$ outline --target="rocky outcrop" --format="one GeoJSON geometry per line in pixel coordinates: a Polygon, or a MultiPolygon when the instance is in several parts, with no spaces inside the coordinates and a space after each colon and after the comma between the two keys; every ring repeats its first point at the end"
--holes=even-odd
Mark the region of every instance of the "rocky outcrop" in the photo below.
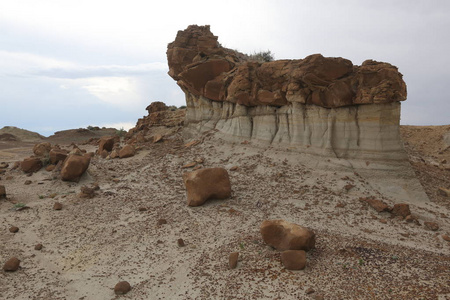
{"type": "Polygon", "coordinates": [[[307,251],[315,247],[315,233],[311,230],[302,226],[282,220],[265,220],[260,226],[260,232],[265,243],[274,248],[281,251],[288,250],[303,250],[307,251]]]}
{"type": "Polygon", "coordinates": [[[406,100],[406,85],[396,67],[391,64],[367,60],[360,66],[353,65],[349,60],[342,58],[326,58],[319,54],[310,55],[304,59],[258,62],[243,54],[220,46],[218,38],[211,33],[209,26],[190,25],[185,31],[179,31],[174,42],[168,45],[167,55],[170,75],[186,94],[187,112],[185,122],[188,127],[197,131],[216,129],[231,139],[239,138],[267,143],[298,147],[304,152],[341,158],[375,158],[406,159],[399,137],[400,101],[406,100]]]}

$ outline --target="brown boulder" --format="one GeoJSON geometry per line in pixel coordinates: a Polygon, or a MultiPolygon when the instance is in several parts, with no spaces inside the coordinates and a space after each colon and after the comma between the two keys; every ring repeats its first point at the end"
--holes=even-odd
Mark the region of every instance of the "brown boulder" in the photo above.
{"type": "Polygon", "coordinates": [[[386,203],[381,200],[376,199],[372,198],[368,197],[370,198],[364,198],[362,199],[366,202],[374,209],[378,212],[389,211],[389,207],[386,203]]]}
{"type": "Polygon", "coordinates": [[[50,163],[56,165],[59,161],[63,161],[67,158],[68,152],[67,150],[59,149],[52,149],[51,151],[50,149],[49,155],[50,163]]]}
{"type": "Polygon", "coordinates": [[[20,265],[20,260],[15,257],[13,257],[6,261],[3,267],[4,272],[5,271],[9,271],[13,272],[17,270],[19,270],[18,269],[20,265]]]}
{"type": "Polygon", "coordinates": [[[112,151],[115,141],[115,137],[109,136],[107,137],[103,137],[99,140],[99,144],[98,153],[101,154],[102,154],[103,150],[105,150],[108,152],[112,151]]]}
{"type": "Polygon", "coordinates": [[[404,218],[405,218],[409,215],[411,215],[410,209],[408,204],[402,203],[398,204],[395,204],[392,209],[392,214],[396,216],[400,216],[404,218]]]}
{"type": "Polygon", "coordinates": [[[53,206],[53,209],[56,210],[62,210],[63,206],[60,202],[55,202],[53,206]]]}
{"type": "Polygon", "coordinates": [[[286,250],[303,250],[307,251],[315,247],[315,233],[311,230],[296,224],[290,223],[284,220],[265,220],[260,227],[260,232],[265,243],[281,251],[286,250]]]}
{"type": "Polygon", "coordinates": [[[90,163],[90,155],[79,156],[81,155],[69,155],[62,165],[61,173],[61,178],[65,181],[69,181],[78,182],[81,177],[88,168],[90,163]]]}
{"type": "Polygon", "coordinates": [[[40,157],[44,157],[48,156],[51,149],[51,144],[47,142],[45,142],[43,143],[35,144],[33,148],[33,152],[36,156],[40,157]]]}
{"type": "Polygon", "coordinates": [[[168,110],[168,108],[165,103],[158,101],[154,102],[152,102],[148,107],[147,105],[146,109],[150,115],[151,114],[157,112],[164,111],[168,110]]]}
{"type": "Polygon", "coordinates": [[[119,156],[122,160],[122,158],[126,158],[131,157],[135,155],[135,150],[134,146],[130,145],[125,145],[119,152],[119,156]]]}
{"type": "Polygon", "coordinates": [[[285,268],[289,270],[302,270],[305,268],[306,264],[306,252],[302,250],[286,250],[281,253],[281,260],[285,268]]]}
{"type": "Polygon", "coordinates": [[[43,165],[41,159],[36,157],[30,157],[25,159],[20,163],[20,167],[23,172],[27,173],[31,173],[39,171],[42,167],[43,165]]]}
{"type": "Polygon", "coordinates": [[[0,185],[0,199],[5,198],[6,198],[6,189],[4,185],[0,185]]]}
{"type": "Polygon", "coordinates": [[[206,201],[210,199],[225,199],[231,197],[231,185],[227,171],[222,168],[208,168],[190,172],[183,173],[183,179],[187,194],[187,204],[190,206],[197,206],[201,205],[206,201]]]}
{"type": "Polygon", "coordinates": [[[131,289],[131,285],[126,281],[122,281],[118,283],[117,283],[114,288],[114,291],[116,295],[122,295],[128,293],[131,289]]]}

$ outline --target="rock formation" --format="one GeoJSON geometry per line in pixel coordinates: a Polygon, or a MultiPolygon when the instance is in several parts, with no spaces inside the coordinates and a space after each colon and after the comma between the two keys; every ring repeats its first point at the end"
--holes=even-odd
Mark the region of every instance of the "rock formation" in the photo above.
{"type": "Polygon", "coordinates": [[[218,42],[218,37],[211,33],[209,26],[190,25],[185,31],[179,31],[174,41],[168,45],[167,55],[170,75],[184,91],[188,108],[185,123],[188,127],[197,131],[218,130],[226,137],[257,141],[297,148],[303,152],[340,158],[357,158],[406,159],[399,136],[400,102],[406,99],[406,85],[396,67],[391,64],[367,60],[360,66],[353,65],[351,61],[343,58],[326,58],[319,54],[315,54],[302,59],[265,62],[254,61],[247,55],[222,47],[218,42]]]}

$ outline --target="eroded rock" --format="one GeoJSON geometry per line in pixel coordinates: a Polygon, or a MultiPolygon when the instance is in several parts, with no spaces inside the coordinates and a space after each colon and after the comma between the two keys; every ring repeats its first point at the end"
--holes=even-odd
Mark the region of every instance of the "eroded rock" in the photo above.
{"type": "Polygon", "coordinates": [[[61,178],[65,181],[69,181],[78,182],[81,177],[88,168],[90,163],[90,155],[69,155],[62,165],[61,174],[61,178]]]}
{"type": "Polygon", "coordinates": [[[27,173],[31,173],[39,171],[43,166],[41,159],[37,157],[30,157],[25,159],[20,163],[20,167],[23,172],[27,173]]]}
{"type": "Polygon", "coordinates": [[[183,179],[187,194],[187,204],[190,206],[198,206],[204,204],[207,200],[214,199],[225,199],[231,197],[231,184],[226,169],[220,168],[205,168],[207,169],[202,169],[191,172],[187,172],[183,174],[183,179]]]}
{"type": "Polygon", "coordinates": [[[290,223],[284,220],[265,220],[260,227],[260,232],[265,243],[274,248],[281,251],[288,250],[303,250],[307,251],[315,247],[315,233],[309,229],[293,223],[290,223]]]}
{"type": "Polygon", "coordinates": [[[4,185],[0,185],[0,199],[6,198],[6,189],[4,185]]]}
{"type": "Polygon", "coordinates": [[[13,272],[18,270],[20,265],[20,261],[19,259],[15,257],[11,257],[10,259],[6,261],[3,267],[3,269],[4,271],[13,272]]]}
{"type": "Polygon", "coordinates": [[[128,293],[131,289],[131,285],[126,281],[121,281],[116,284],[114,288],[114,291],[116,295],[122,295],[128,293]]]}
{"type": "Polygon", "coordinates": [[[134,146],[130,145],[125,145],[119,152],[119,156],[122,160],[122,158],[126,158],[131,157],[135,155],[135,151],[136,151],[134,146]]]}
{"type": "Polygon", "coordinates": [[[281,253],[281,260],[285,268],[289,270],[302,270],[305,268],[306,264],[306,252],[302,250],[286,250],[281,253]]]}

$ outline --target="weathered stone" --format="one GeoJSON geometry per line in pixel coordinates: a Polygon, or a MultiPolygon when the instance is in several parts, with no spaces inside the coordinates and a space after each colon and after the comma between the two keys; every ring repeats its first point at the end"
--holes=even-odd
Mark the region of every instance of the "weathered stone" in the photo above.
{"type": "Polygon", "coordinates": [[[114,291],[116,295],[122,295],[128,293],[131,289],[131,285],[126,281],[121,281],[116,284],[114,288],[114,291]]]}
{"type": "Polygon", "coordinates": [[[69,181],[78,182],[81,177],[88,168],[90,163],[90,155],[79,156],[81,155],[69,155],[62,165],[61,174],[61,178],[65,181],[69,181]]]}
{"type": "Polygon", "coordinates": [[[25,159],[20,163],[20,167],[23,172],[27,173],[31,173],[39,171],[42,167],[43,165],[41,159],[37,157],[30,157],[25,159]]]}
{"type": "Polygon", "coordinates": [[[122,160],[122,158],[126,158],[131,157],[135,155],[135,150],[134,146],[130,145],[125,145],[119,152],[119,156],[122,160]]]}
{"type": "Polygon", "coordinates": [[[364,198],[361,200],[364,200],[366,202],[374,209],[378,212],[389,211],[389,207],[386,203],[381,200],[376,199],[369,197],[368,198],[364,198]]]}
{"type": "Polygon", "coordinates": [[[177,245],[180,247],[184,247],[185,245],[184,240],[180,238],[180,239],[177,240],[177,245]]]}
{"type": "Polygon", "coordinates": [[[168,108],[164,102],[156,101],[157,102],[152,102],[148,107],[147,105],[146,109],[150,115],[151,114],[157,112],[164,111],[168,110],[168,108]]]}
{"type": "Polygon", "coordinates": [[[43,143],[35,144],[33,148],[33,152],[36,156],[41,157],[47,157],[52,147],[50,143],[46,142],[43,143]]]}
{"type": "Polygon", "coordinates": [[[190,206],[198,206],[203,204],[210,199],[225,199],[231,197],[231,185],[227,171],[222,168],[207,168],[191,172],[187,172],[183,174],[183,179],[187,194],[187,204],[190,206]]]}
{"type": "Polygon", "coordinates": [[[108,152],[112,151],[115,141],[115,137],[107,136],[109,137],[103,137],[99,140],[99,144],[98,153],[101,154],[102,154],[103,150],[107,151],[108,152]]]}
{"type": "Polygon", "coordinates": [[[400,204],[395,204],[392,209],[392,214],[396,216],[400,216],[404,218],[405,218],[409,215],[411,215],[411,212],[408,204],[402,203],[398,203],[400,204]]]}
{"type": "Polygon", "coordinates": [[[63,161],[67,158],[68,152],[67,150],[59,149],[55,149],[55,148],[50,150],[49,155],[50,163],[54,165],[56,165],[59,161],[63,161]]]}
{"type": "Polygon", "coordinates": [[[11,257],[8,261],[6,261],[3,267],[4,272],[5,271],[8,271],[13,272],[18,270],[20,265],[20,260],[15,257],[11,257]]]}
{"type": "Polygon", "coordinates": [[[311,230],[296,224],[290,223],[284,220],[265,220],[260,227],[260,232],[265,243],[281,251],[286,250],[303,250],[307,251],[315,247],[315,233],[311,230]]]}
{"type": "Polygon", "coordinates": [[[167,224],[167,220],[165,219],[159,219],[157,223],[158,227],[159,226],[166,224],[167,224]]]}
{"type": "Polygon", "coordinates": [[[36,244],[34,248],[35,250],[40,251],[43,247],[43,245],[39,243],[40,244],[36,244]]]}
{"type": "Polygon", "coordinates": [[[281,253],[281,260],[285,268],[289,270],[302,270],[305,268],[306,264],[306,252],[302,250],[286,250],[281,253]]]}
{"type": "Polygon", "coordinates": [[[435,222],[424,222],[424,226],[428,229],[432,231],[438,231],[439,229],[439,225],[435,222]]]}
{"type": "Polygon", "coordinates": [[[229,268],[231,269],[235,269],[237,266],[238,262],[239,252],[234,252],[229,255],[229,268]]]}
{"type": "Polygon", "coordinates": [[[47,166],[46,166],[45,170],[49,172],[52,172],[55,168],[56,166],[51,164],[47,166]]]}

